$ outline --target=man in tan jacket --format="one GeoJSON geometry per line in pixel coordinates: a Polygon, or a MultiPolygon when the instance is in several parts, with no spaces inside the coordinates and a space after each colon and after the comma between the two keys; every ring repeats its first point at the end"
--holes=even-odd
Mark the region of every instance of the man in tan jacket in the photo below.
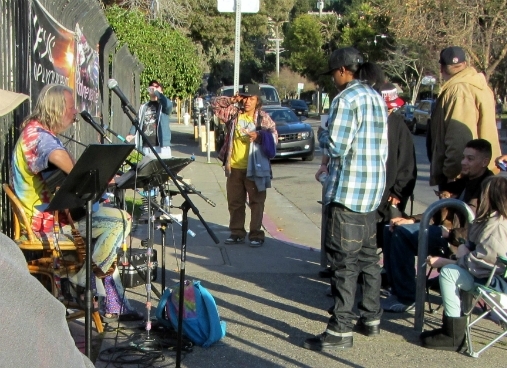
{"type": "MultiPolygon", "coordinates": [[[[441,88],[435,108],[432,115],[426,141],[428,157],[431,164],[430,171],[430,185],[438,185],[440,189],[445,183],[453,181],[458,178],[461,171],[461,161],[466,143],[472,139],[481,138],[489,141],[492,146],[492,157],[498,157],[501,153],[496,125],[494,96],[483,74],[476,71],[473,67],[467,66],[465,53],[461,47],[453,46],[442,50],[440,54],[440,71],[445,82],[441,88]]],[[[498,170],[492,160],[489,169],[496,173],[498,170]]]]}

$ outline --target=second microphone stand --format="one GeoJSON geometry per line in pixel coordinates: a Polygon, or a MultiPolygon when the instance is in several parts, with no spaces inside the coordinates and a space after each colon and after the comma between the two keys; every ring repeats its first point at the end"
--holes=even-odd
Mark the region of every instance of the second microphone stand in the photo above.
{"type": "Polygon", "coordinates": [[[180,273],[179,294],[178,327],[177,335],[176,368],[180,368],[181,364],[182,342],[182,329],[184,302],[184,288],[185,274],[186,252],[186,245],[188,226],[188,211],[191,209],[193,213],[197,216],[215,243],[218,244],[219,240],[201,215],[196,207],[190,199],[186,191],[182,187],[174,174],[160,157],[149,140],[140,127],[137,117],[133,116],[131,112],[133,108],[122,102],[122,108],[124,112],[135,127],[138,133],[142,138],[143,142],[147,144],[152,152],[180,192],[184,199],[184,202],[181,207],[183,211],[182,230],[181,261],[180,273]]]}

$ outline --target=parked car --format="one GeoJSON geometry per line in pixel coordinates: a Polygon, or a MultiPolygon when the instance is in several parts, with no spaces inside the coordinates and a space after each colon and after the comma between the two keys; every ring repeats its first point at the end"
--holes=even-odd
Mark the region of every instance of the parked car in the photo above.
{"type": "Polygon", "coordinates": [[[417,134],[423,131],[426,131],[431,119],[431,115],[435,106],[436,100],[421,100],[416,106],[413,112],[413,116],[410,124],[408,124],[409,129],[411,130],[413,134],[417,134]]]}
{"type": "Polygon", "coordinates": [[[308,110],[309,112],[308,106],[304,100],[294,99],[290,99],[292,100],[286,100],[286,102],[282,101],[282,106],[284,106],[288,107],[293,110],[296,115],[299,116],[303,116],[308,117],[308,110]]]}
{"type": "Polygon", "coordinates": [[[304,161],[312,161],[314,158],[315,142],[315,136],[312,127],[308,124],[303,122],[307,117],[298,117],[290,108],[284,107],[266,107],[262,109],[268,113],[275,123],[278,134],[277,150],[275,158],[296,158],[300,157],[304,161]]]}
{"type": "MultiPolygon", "coordinates": [[[[263,106],[269,106],[280,107],[281,105],[278,92],[274,86],[268,84],[258,83],[261,91],[261,97],[263,102],[263,106]]],[[[211,130],[213,130],[215,135],[215,150],[219,152],[224,143],[225,137],[225,126],[224,122],[220,121],[217,117],[213,115],[210,120],[211,130]]],[[[217,92],[216,96],[225,96],[232,97],[234,94],[234,86],[222,86],[217,92]]],[[[243,86],[239,85],[240,90],[243,86]]]]}
{"type": "Polygon", "coordinates": [[[402,106],[399,110],[402,115],[403,116],[406,123],[408,124],[408,123],[413,121],[413,114],[415,109],[415,105],[405,104],[406,105],[402,106]]]}

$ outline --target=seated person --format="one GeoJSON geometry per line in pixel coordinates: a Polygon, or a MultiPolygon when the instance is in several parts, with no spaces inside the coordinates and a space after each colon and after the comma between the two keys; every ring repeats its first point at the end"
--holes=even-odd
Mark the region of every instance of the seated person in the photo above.
{"type": "Polygon", "coordinates": [[[66,319],[66,308],[44,288],[42,284],[29,273],[23,254],[17,245],[5,235],[0,233],[0,245],[2,252],[0,259],[0,314],[9,317],[2,320],[2,332],[0,336],[0,360],[3,367],[74,367],[89,368],[94,367],[93,363],[78,350],[70,333],[66,319]]]}
{"type": "MultiPolygon", "coordinates": [[[[77,113],[72,90],[67,86],[52,84],[44,87],[41,91],[32,114],[26,118],[22,125],[22,131],[14,149],[12,161],[12,172],[13,188],[31,222],[33,231],[40,237],[51,238],[54,230],[54,217],[52,212],[43,212],[53,198],[47,182],[48,175],[58,169],[68,174],[75,164],[74,160],[56,135],[65,131],[75,122],[77,113]]],[[[92,258],[95,263],[105,274],[117,257],[117,250],[125,239],[130,230],[129,214],[119,209],[101,206],[92,216],[92,235],[95,240],[92,258]]],[[[99,282],[92,278],[93,289],[100,295],[105,296],[105,310],[101,311],[106,322],[115,319],[123,313],[123,319],[142,319],[142,315],[134,311],[125,297],[119,276],[108,276],[99,282]]],[[[84,286],[86,282],[84,266],[76,276],[78,284],[84,286]]],[[[59,216],[61,228],[70,230],[64,214],[59,216]]],[[[85,218],[77,224],[82,234],[86,233],[85,218]]]]}
{"type": "MultiPolygon", "coordinates": [[[[470,291],[474,288],[475,281],[485,285],[498,256],[507,256],[507,178],[503,176],[492,176],[483,181],[479,207],[477,211],[477,216],[470,228],[468,241],[458,247],[457,260],[428,256],[427,264],[436,268],[442,267],[439,279],[444,310],[442,327],[431,331],[423,332],[420,337],[423,346],[432,349],[457,351],[461,349],[465,341],[465,331],[468,317],[461,315],[461,303],[459,295],[459,290],[470,291]]],[[[491,288],[504,293],[507,292],[507,282],[502,276],[505,271],[503,267],[498,267],[490,285],[491,288]]]]}
{"type": "MultiPolygon", "coordinates": [[[[384,230],[384,246],[383,251],[384,267],[391,290],[391,294],[388,298],[381,300],[383,311],[401,313],[414,308],[416,291],[415,268],[415,258],[417,251],[419,233],[421,214],[410,218],[399,217],[391,219],[389,228],[384,230]]],[[[480,186],[483,180],[493,174],[488,168],[492,153],[491,144],[483,139],[474,139],[467,143],[463,153],[462,166],[462,171],[459,179],[454,182],[448,183],[446,190],[454,194],[456,198],[466,203],[475,213],[477,206],[477,202],[480,195],[480,186]]],[[[433,224],[428,227],[428,254],[450,256],[449,243],[458,246],[466,237],[466,231],[467,219],[462,215],[454,215],[453,230],[433,224]]]]}

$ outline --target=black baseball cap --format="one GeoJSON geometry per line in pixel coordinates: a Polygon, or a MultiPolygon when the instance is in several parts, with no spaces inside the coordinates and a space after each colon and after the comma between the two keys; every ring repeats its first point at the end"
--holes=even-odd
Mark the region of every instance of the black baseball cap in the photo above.
{"type": "Polygon", "coordinates": [[[464,50],[460,47],[456,46],[452,46],[447,48],[446,48],[441,51],[440,56],[439,63],[442,65],[453,65],[461,63],[466,61],[466,56],[464,50]]]}
{"type": "Polygon", "coordinates": [[[329,58],[328,63],[328,70],[320,75],[329,75],[335,70],[345,66],[359,65],[363,64],[363,58],[359,51],[353,47],[346,47],[335,50],[329,58]]]}
{"type": "Polygon", "coordinates": [[[261,96],[261,92],[260,87],[258,84],[244,84],[239,90],[239,95],[242,96],[247,97],[256,96],[260,97],[261,96]]]}

